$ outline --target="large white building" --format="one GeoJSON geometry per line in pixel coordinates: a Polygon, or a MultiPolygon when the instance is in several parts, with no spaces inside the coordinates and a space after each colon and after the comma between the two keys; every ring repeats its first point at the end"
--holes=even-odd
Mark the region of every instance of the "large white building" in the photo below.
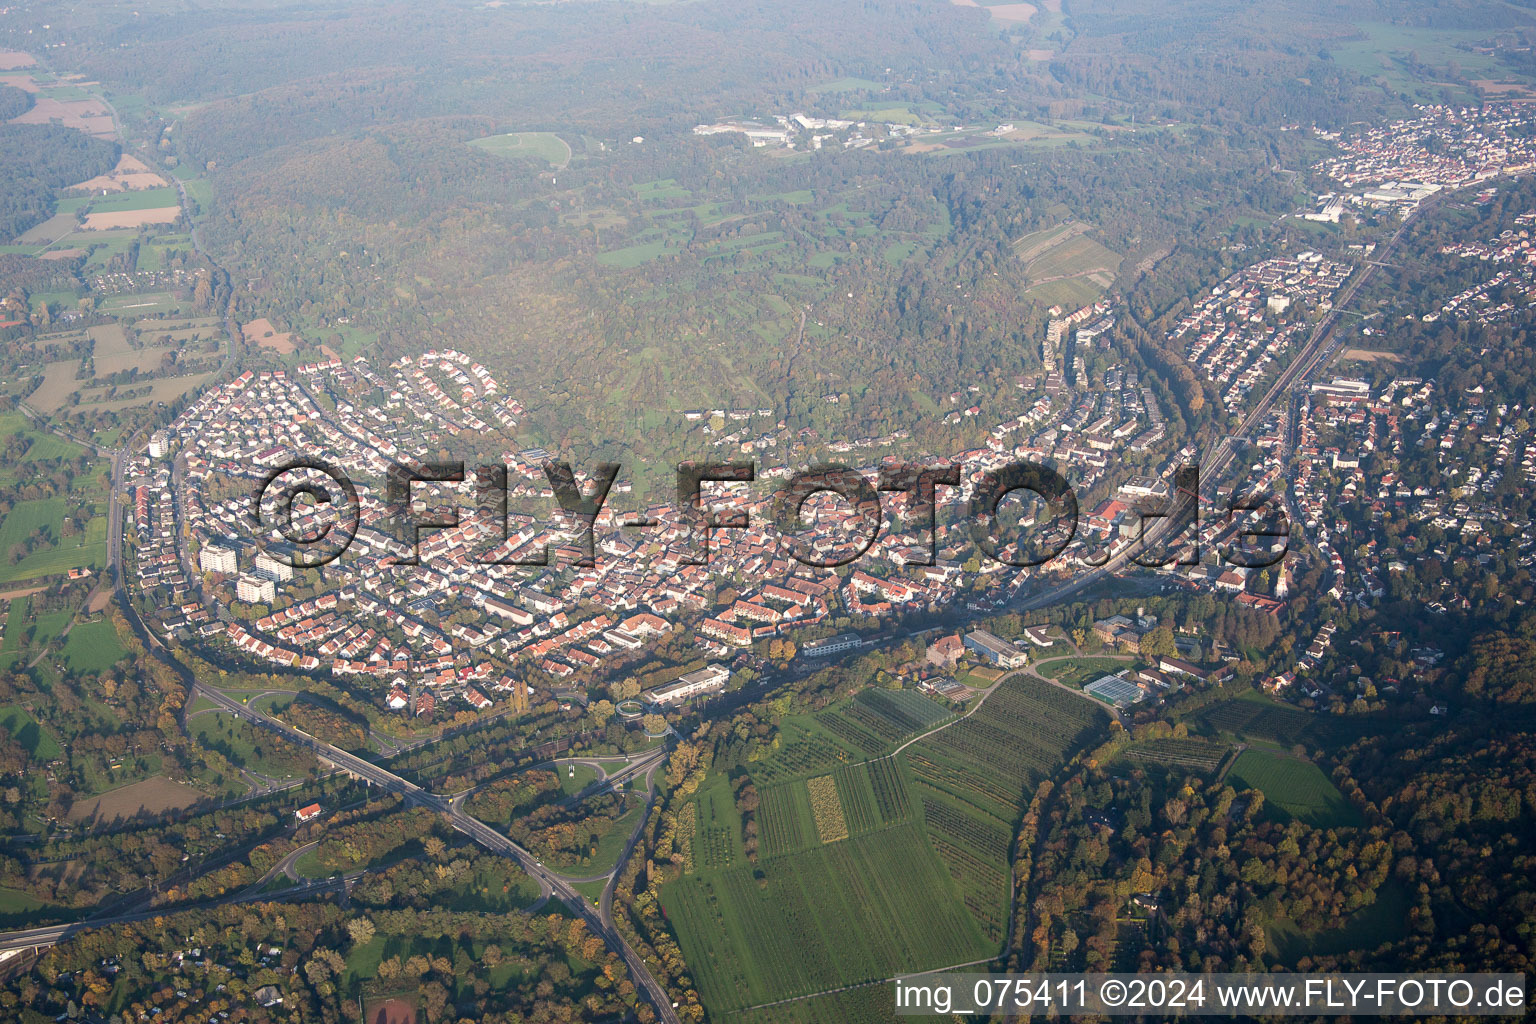
{"type": "Polygon", "coordinates": [[[204,572],[216,572],[226,574],[231,574],[237,571],[237,561],[236,552],[232,549],[215,545],[204,545],[199,552],[199,569],[204,572]]]}
{"type": "Polygon", "coordinates": [[[236,583],[236,596],[239,601],[254,604],[270,604],[275,598],[275,584],[270,580],[246,576],[242,576],[236,583]]]}
{"type": "Polygon", "coordinates": [[[646,692],[643,697],[653,705],[664,705],[678,703],[698,695],[723,689],[729,677],[729,670],[725,665],[716,663],[685,675],[674,682],[646,692]]]}
{"type": "Polygon", "coordinates": [[[858,634],[848,633],[820,640],[808,642],[800,646],[799,652],[808,657],[824,657],[860,647],[861,639],[858,634]]]}
{"type": "Polygon", "coordinates": [[[259,577],[274,581],[287,582],[293,579],[293,567],[288,563],[275,558],[263,552],[255,556],[254,563],[255,574],[259,577]]]}

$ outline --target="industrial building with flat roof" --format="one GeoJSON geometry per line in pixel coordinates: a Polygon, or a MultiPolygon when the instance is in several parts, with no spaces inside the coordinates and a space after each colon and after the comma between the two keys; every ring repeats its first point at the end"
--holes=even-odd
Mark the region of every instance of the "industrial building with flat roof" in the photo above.
{"type": "Polygon", "coordinates": [[[682,676],[674,682],[648,691],[641,696],[652,705],[664,705],[678,703],[704,693],[715,692],[723,689],[729,677],[729,669],[721,664],[713,664],[682,676]]]}
{"type": "Polygon", "coordinates": [[[1027,654],[987,631],[978,629],[966,635],[964,642],[966,648],[978,654],[992,664],[1002,668],[1010,669],[1023,666],[1027,661],[1027,654]]]}

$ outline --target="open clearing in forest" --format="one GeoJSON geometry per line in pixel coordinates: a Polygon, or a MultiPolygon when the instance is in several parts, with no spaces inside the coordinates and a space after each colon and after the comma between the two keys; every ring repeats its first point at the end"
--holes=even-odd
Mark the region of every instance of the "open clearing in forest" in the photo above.
{"type": "Polygon", "coordinates": [[[980,3],[975,0],[950,0],[956,6],[979,8],[985,9],[993,20],[1009,24],[1022,24],[1028,22],[1039,10],[1034,4],[1019,2],[988,5],[980,3]]]}
{"type": "Polygon", "coordinates": [[[24,73],[0,75],[0,84],[11,86],[33,94],[38,93],[40,88],[30,74],[24,73]]]}
{"type": "Polygon", "coordinates": [[[556,168],[564,168],[573,156],[571,148],[559,135],[549,132],[515,132],[472,140],[468,144],[491,154],[506,157],[524,157],[541,160],[556,168]]]}
{"type": "Polygon", "coordinates": [[[141,160],[124,153],[112,171],[68,187],[68,191],[101,192],[113,193],[165,187],[169,184],[163,177],[151,171],[141,160]]]}
{"type": "Polygon", "coordinates": [[[105,824],[142,814],[158,814],[191,806],[203,798],[203,794],[188,786],[158,775],[110,791],[92,799],[76,803],[68,814],[71,821],[105,824]]]}
{"type": "Polygon", "coordinates": [[[1026,259],[1026,270],[1033,283],[1045,283],[1056,280],[1102,275],[1112,278],[1122,259],[1120,255],[1079,232],[1052,241],[1043,249],[1026,259]]]}
{"type": "Polygon", "coordinates": [[[77,226],[74,216],[70,214],[56,214],[47,220],[34,226],[17,238],[17,243],[27,245],[44,245],[53,243],[71,233],[77,226]]]}
{"type": "Polygon", "coordinates": [[[1039,9],[1032,3],[1007,3],[988,6],[988,11],[993,20],[1010,24],[1023,24],[1031,20],[1039,9]]]}
{"type": "Polygon", "coordinates": [[[1033,261],[1040,257],[1054,247],[1063,244],[1088,230],[1088,225],[1078,221],[1069,221],[1052,227],[1032,232],[1011,243],[1015,253],[1027,266],[1033,261]]]}
{"type": "Polygon", "coordinates": [[[291,354],[296,348],[292,333],[278,332],[268,319],[260,318],[246,324],[241,328],[245,341],[249,345],[271,348],[280,354],[291,354]]]}
{"type": "Polygon", "coordinates": [[[1357,825],[1361,823],[1358,811],[1346,801],[1340,792],[1315,764],[1301,758],[1259,749],[1250,749],[1243,752],[1229,772],[1227,781],[1236,789],[1253,788],[1263,792],[1267,803],[1283,812],[1283,817],[1292,817],[1319,828],[1357,825]]]}
{"type": "Polygon", "coordinates": [[[99,138],[108,139],[117,137],[111,114],[103,101],[96,97],[66,100],[38,95],[32,108],[10,122],[21,124],[41,124],[58,123],[66,127],[71,127],[99,138]]]}

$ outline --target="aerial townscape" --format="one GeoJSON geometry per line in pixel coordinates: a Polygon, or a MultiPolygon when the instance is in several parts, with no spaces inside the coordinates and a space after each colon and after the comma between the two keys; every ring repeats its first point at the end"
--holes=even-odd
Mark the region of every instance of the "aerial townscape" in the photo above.
{"type": "Polygon", "coordinates": [[[901,979],[997,975],[1528,974],[1536,957],[1536,345],[1536,10],[1479,0],[1240,4],[1227,0],[865,0],[468,2],[19,0],[0,7],[0,1021],[861,1024],[911,1016],[901,979]]]}

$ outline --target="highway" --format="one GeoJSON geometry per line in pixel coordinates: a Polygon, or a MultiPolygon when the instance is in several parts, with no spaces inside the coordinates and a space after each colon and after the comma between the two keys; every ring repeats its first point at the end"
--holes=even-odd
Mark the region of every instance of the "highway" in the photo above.
{"type": "MultiPolygon", "coordinates": [[[[558,897],[583,918],[594,935],[600,937],[626,964],[638,989],[655,1008],[659,1019],[670,1024],[682,1024],[666,991],[613,924],[611,906],[612,876],[599,906],[594,907],[568,880],[540,863],[532,854],[461,808],[467,792],[450,799],[431,792],[379,766],[270,717],[194,679],[190,671],[157,643],[156,655],[181,674],[192,696],[200,695],[223,710],[278,735],[373,786],[446,816],[452,827],[490,851],[510,858],[539,883],[546,898],[558,897]]],[[[162,909],[0,934],[0,950],[30,948],[54,944],[67,936],[86,929],[143,920],[172,911],[162,909]]],[[[340,879],[304,883],[275,893],[259,894],[260,883],[222,902],[281,899],[322,894],[340,886],[340,879]]],[[[665,761],[666,747],[646,754],[596,784],[595,792],[643,772],[648,778],[665,761]]],[[[625,864],[655,806],[653,794],[618,864],[625,864]]],[[[148,633],[120,589],[119,600],[136,631],[143,637],[148,633]]],[[[296,851],[262,881],[267,881],[303,851],[296,851]]],[[[355,871],[344,879],[349,882],[363,873],[355,871]]]]}
{"type": "MultiPolygon", "coordinates": [[[[189,686],[189,696],[200,696],[222,709],[286,739],[373,786],[444,816],[453,828],[490,851],[512,859],[539,884],[546,896],[560,898],[625,962],[638,989],[667,1024],[681,1024],[667,992],[614,925],[612,910],[613,873],[597,906],[577,892],[571,881],[541,864],[530,852],[462,809],[467,793],[448,798],[431,792],[382,767],[262,713],[201,682],[150,633],[127,599],[121,556],[125,460],[137,437],[112,452],[112,483],[109,504],[107,571],[127,619],[155,654],[180,673],[189,686]]],[[[1208,479],[1217,479],[1241,452],[1235,439],[1247,436],[1280,397],[1333,356],[1339,344],[1331,339],[1343,309],[1387,258],[1419,211],[1406,218],[1373,260],[1359,269],[1286,369],[1273,382],[1232,433],[1209,445],[1202,454],[1201,473],[1208,479]]],[[[1126,567],[1137,548],[1133,545],[1112,556],[1104,565],[1022,599],[1015,607],[1025,611],[1063,602],[1126,567]]],[[[145,912],[1,934],[0,949],[19,949],[51,944],[81,929],[148,919],[164,911],[145,912]]],[[[332,890],[344,880],[333,879],[306,883],[273,893],[257,894],[258,884],[227,900],[306,897],[332,890]]],[[[665,758],[665,748],[644,756],[600,784],[606,786],[643,772],[648,782],[665,758]]],[[[229,342],[221,372],[229,366],[242,341],[229,304],[222,313],[229,342]]],[[[627,862],[656,803],[652,794],[618,864],[627,862]]],[[[1145,544],[1154,546],[1178,525],[1164,518],[1148,526],[1145,544]]],[[[175,182],[190,218],[190,206],[182,181],[175,182]]],[[[276,870],[291,866],[298,850],[276,870]]],[[[194,248],[203,251],[194,225],[194,248]]],[[[176,468],[178,493],[181,474],[176,468]]]]}
{"type": "MultiPolygon", "coordinates": [[[[583,897],[567,879],[538,862],[529,852],[461,808],[468,791],[450,799],[432,793],[380,767],[256,711],[213,688],[193,682],[193,691],[231,713],[273,732],[379,788],[444,815],[454,828],[490,851],[514,859],[524,871],[539,882],[544,898],[558,897],[583,918],[594,933],[625,961],[637,986],[665,1022],[681,1024],[667,993],[612,923],[613,871],[598,907],[583,897]]],[[[0,934],[0,951],[48,946],[85,929],[146,920],[175,910],[159,909],[0,934]]],[[[306,898],[330,892],[364,874],[359,871],[337,878],[306,882],[270,893],[260,893],[261,886],[290,868],[312,845],[294,851],[253,886],[216,903],[306,898]]],[[[648,778],[665,762],[666,748],[656,748],[584,790],[588,795],[642,773],[648,778]]],[[[618,863],[622,867],[633,851],[656,802],[653,794],[618,863]]]]}
{"type": "MultiPolygon", "coordinates": [[[[380,767],[264,715],[210,687],[203,686],[140,619],[126,592],[121,556],[125,459],[134,449],[142,429],[117,449],[107,450],[77,438],[69,438],[111,461],[106,575],[129,624],[152,654],[177,671],[189,685],[188,702],[198,693],[225,710],[268,729],[368,783],[447,816],[453,827],[489,850],[514,859],[524,871],[537,880],[546,896],[558,896],[585,920],[589,928],[625,961],[637,988],[667,1024],[682,1024],[666,991],[614,926],[611,911],[612,878],[599,907],[593,907],[571,884],[506,837],[463,811],[458,803],[433,794],[380,767]]],[[[0,934],[0,951],[50,945],[81,930],[148,919],[166,910],[123,915],[0,934]]],[[[221,317],[229,340],[218,374],[230,368],[243,340],[233,317],[233,302],[226,305],[221,317]]],[[[265,901],[321,894],[343,884],[333,878],[259,896],[265,901]]],[[[648,777],[662,761],[666,749],[660,748],[651,760],[642,760],[606,782],[608,786],[644,767],[648,777]]],[[[648,803],[618,865],[625,864],[654,807],[654,796],[648,803]]],[[[189,221],[194,218],[183,181],[174,180],[189,221]]],[[[190,232],[194,249],[216,267],[203,249],[195,222],[190,232]]],[[[249,889],[225,902],[259,898],[249,889]]],[[[34,419],[56,433],[63,433],[46,424],[46,418],[33,414],[34,419]]]]}
{"type": "MultiPolygon", "coordinates": [[[[546,891],[563,900],[586,921],[589,928],[626,962],[637,987],[657,1010],[659,1018],[672,1024],[681,1024],[666,990],[651,974],[647,966],[613,926],[609,900],[594,908],[566,879],[539,863],[530,853],[499,832],[461,809],[462,797],[453,800],[431,792],[371,762],[333,746],[247,706],[216,689],[193,681],[193,692],[237,716],[269,730],[376,787],[446,816],[452,827],[489,850],[512,859],[546,891]]],[[[640,768],[653,769],[662,759],[664,749],[650,758],[641,760],[614,777],[625,776],[640,768]]],[[[649,803],[640,827],[653,808],[649,803]]],[[[635,844],[633,835],[628,849],[635,844]]]]}
{"type": "MultiPolygon", "coordinates": [[[[575,890],[571,881],[540,864],[527,850],[462,809],[467,792],[448,798],[435,794],[367,760],[333,746],[258,711],[193,678],[189,670],[156,642],[159,655],[182,674],[191,691],[226,711],[274,733],[376,787],[445,816],[452,827],[490,851],[511,858],[538,883],[546,897],[558,897],[585,920],[589,928],[624,960],[639,990],[667,1024],[681,1024],[666,991],[614,925],[612,913],[613,872],[597,907],[575,890]]],[[[1208,448],[1200,467],[1207,479],[1217,478],[1240,452],[1233,439],[1247,435],[1269,411],[1276,400],[1335,354],[1338,344],[1329,342],[1341,312],[1377,268],[1370,262],[1352,278],[1330,312],[1319,322],[1303,348],[1249,412],[1236,431],[1208,448]]],[[[121,502],[125,448],[112,453],[113,477],[109,509],[108,572],[129,620],[148,641],[148,632],[125,596],[121,563],[121,502]]],[[[1023,599],[1017,607],[1027,610],[1062,602],[1128,565],[1135,549],[1133,545],[1112,556],[1105,565],[1023,599]]],[[[50,944],[80,929],[147,919],[153,911],[0,935],[0,949],[20,949],[50,944]]],[[[647,781],[664,759],[664,749],[643,757],[598,785],[607,786],[644,771],[647,781]]],[[[339,884],[336,880],[303,884],[258,898],[276,899],[315,895],[339,884]]],[[[627,862],[654,807],[653,795],[618,864],[627,862]]],[[[1152,545],[1177,524],[1159,519],[1148,528],[1146,543],[1152,545]]],[[[1382,250],[1383,257],[1395,246],[1413,218],[1408,217],[1382,250]]],[[[258,899],[255,885],[233,899],[258,899]]],[[[234,342],[235,330],[226,312],[226,325],[234,342]]]]}
{"type": "MultiPolygon", "coordinates": [[[[610,899],[612,880],[599,907],[595,907],[566,881],[508,838],[462,810],[458,803],[423,789],[381,767],[269,717],[197,681],[189,669],[144,624],[126,593],[121,555],[125,460],[137,442],[138,433],[110,453],[86,442],[87,447],[112,459],[112,479],[109,500],[107,575],[127,621],[148,651],[180,675],[188,687],[188,703],[199,694],[220,708],[279,735],[370,784],[446,816],[453,827],[491,851],[509,857],[540,884],[542,891],[565,901],[626,964],[638,989],[666,1024],[682,1024],[667,992],[613,924],[610,899]]],[[[167,912],[158,910],[0,934],[0,950],[50,945],[84,929],[147,919],[167,912]]],[[[249,889],[228,901],[257,898],[271,900],[321,894],[342,884],[337,879],[308,883],[257,897],[249,889]]],[[[666,748],[659,748],[649,760],[643,758],[605,782],[609,785],[644,768],[648,776],[663,760],[666,748]]],[[[230,305],[222,314],[230,341],[220,373],[230,365],[240,340],[230,305]]],[[[625,851],[626,860],[655,805],[651,799],[625,851]]],[[[190,211],[183,183],[176,182],[184,206],[190,211]]],[[[202,251],[193,227],[194,247],[202,251]]]]}
{"type": "MultiPolygon", "coordinates": [[[[53,945],[72,935],[85,930],[113,925],[144,921],[174,913],[187,908],[173,907],[139,911],[133,913],[9,932],[0,933],[0,951],[22,950],[53,945]]],[[[256,896],[247,890],[239,894],[197,905],[203,907],[250,901],[276,902],[297,899],[306,899],[341,889],[361,876],[364,872],[354,872],[344,876],[310,881],[256,896]]]]}

